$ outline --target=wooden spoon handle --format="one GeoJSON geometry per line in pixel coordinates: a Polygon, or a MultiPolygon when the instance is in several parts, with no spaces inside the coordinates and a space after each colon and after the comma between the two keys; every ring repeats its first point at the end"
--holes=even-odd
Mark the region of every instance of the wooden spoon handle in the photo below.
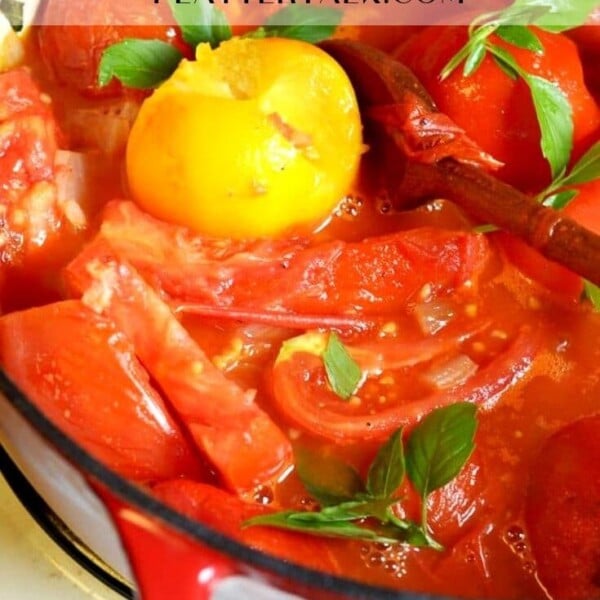
{"type": "MultiPolygon", "coordinates": [[[[595,284],[600,286],[600,237],[562,214],[540,204],[533,198],[504,183],[481,169],[452,158],[445,158],[433,164],[417,162],[406,155],[402,146],[387,128],[379,127],[377,133],[384,136],[382,147],[387,154],[386,165],[398,164],[396,170],[401,176],[395,196],[404,195],[411,198],[423,198],[442,197],[453,201],[479,221],[492,224],[517,236],[549,258],[562,264],[595,284]]],[[[401,103],[417,96],[423,103],[423,110],[436,111],[435,104],[421,84],[409,69],[385,53],[361,43],[347,40],[330,40],[320,45],[344,67],[355,88],[362,109],[401,103]]]]}

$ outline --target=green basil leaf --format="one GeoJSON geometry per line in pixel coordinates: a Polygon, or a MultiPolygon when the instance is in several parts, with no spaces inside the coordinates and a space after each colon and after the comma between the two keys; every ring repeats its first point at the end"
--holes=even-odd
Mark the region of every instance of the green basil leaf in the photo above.
{"type": "Polygon", "coordinates": [[[254,517],[244,522],[242,527],[255,526],[267,526],[303,532],[308,534],[338,537],[393,543],[396,539],[379,535],[377,531],[356,525],[348,521],[324,521],[319,517],[319,513],[301,512],[282,512],[254,517]]]}
{"type": "Polygon", "coordinates": [[[201,43],[209,43],[214,49],[222,42],[232,38],[232,32],[225,13],[219,9],[212,3],[207,0],[197,0],[193,2],[179,2],[175,0],[168,0],[174,17],[180,27],[184,41],[193,47],[201,43]]]}
{"type": "Polygon", "coordinates": [[[501,25],[495,32],[498,37],[511,44],[520,48],[540,54],[544,52],[543,46],[537,35],[525,26],[517,25],[501,25]]]}
{"type": "Polygon", "coordinates": [[[510,67],[506,65],[503,61],[494,56],[494,60],[497,65],[510,79],[515,80],[518,78],[518,74],[510,67]]]}
{"type": "Polygon", "coordinates": [[[404,451],[402,441],[402,429],[398,429],[379,450],[369,469],[367,478],[366,487],[369,494],[375,498],[381,498],[390,499],[401,484],[405,474],[405,464],[404,451]]]}
{"type": "Polygon", "coordinates": [[[578,190],[569,189],[571,190],[565,190],[551,195],[545,198],[542,203],[545,206],[552,208],[556,210],[560,210],[566,207],[578,194],[578,190]]]}
{"type": "Polygon", "coordinates": [[[162,41],[154,40],[125,39],[120,42],[110,46],[103,52],[99,66],[98,83],[101,87],[107,85],[114,77],[120,80],[126,87],[145,89],[156,87],[170,76],[174,71],[183,57],[181,53],[171,45],[162,41]]]}
{"type": "MultiPolygon", "coordinates": [[[[594,9],[598,7],[598,0],[545,0],[551,8],[534,20],[535,25],[546,30],[554,33],[558,33],[564,31],[583,25],[594,9]]],[[[531,4],[534,6],[543,0],[531,0],[531,4]]]]}
{"type": "Polygon", "coordinates": [[[465,62],[463,70],[463,75],[467,77],[473,74],[479,67],[483,61],[487,53],[486,49],[485,44],[478,44],[473,47],[465,62]]]}
{"type": "Polygon", "coordinates": [[[309,493],[323,506],[329,506],[353,499],[356,495],[365,492],[364,485],[358,473],[350,466],[334,457],[315,453],[305,449],[297,449],[295,453],[296,469],[299,477],[309,493]]]}
{"type": "Polygon", "coordinates": [[[501,22],[519,25],[533,25],[555,33],[577,27],[583,24],[594,9],[598,7],[598,0],[515,0],[512,5],[502,12],[501,22]]]}
{"type": "Polygon", "coordinates": [[[474,449],[474,437],[477,425],[475,414],[477,409],[473,404],[461,402],[431,412],[414,428],[409,438],[406,450],[406,464],[408,477],[425,502],[428,495],[433,491],[444,486],[458,475],[474,449]]]}
{"type": "Polygon", "coordinates": [[[596,142],[579,160],[573,167],[567,176],[562,179],[561,184],[564,186],[576,185],[586,183],[594,180],[600,178],[600,142],[596,142]]]}
{"type": "Polygon", "coordinates": [[[586,297],[590,300],[596,311],[600,311],[600,287],[586,280],[584,282],[584,292],[586,297]]]}
{"type": "Polygon", "coordinates": [[[335,8],[313,6],[297,4],[292,4],[271,15],[262,27],[265,34],[270,37],[281,37],[301,40],[312,43],[317,43],[330,37],[341,21],[343,15],[342,11],[335,8]]]}
{"type": "Polygon", "coordinates": [[[316,521],[321,522],[344,521],[350,521],[357,520],[369,517],[370,513],[367,507],[367,503],[360,501],[351,501],[341,503],[337,505],[324,508],[319,511],[307,511],[295,513],[294,520],[315,522],[316,521]]]}
{"type": "Polygon", "coordinates": [[[541,132],[541,146],[543,154],[550,164],[553,179],[559,177],[564,171],[569,161],[573,145],[573,134],[574,130],[572,108],[570,102],[562,91],[556,84],[538,76],[526,74],[524,78],[530,89],[541,132]]]}
{"type": "Polygon", "coordinates": [[[346,400],[352,396],[358,387],[362,379],[363,375],[359,366],[350,355],[339,338],[335,333],[330,333],[327,344],[322,356],[327,377],[330,385],[334,392],[342,398],[346,400]]]}
{"type": "Polygon", "coordinates": [[[485,234],[495,232],[499,230],[500,229],[496,226],[492,224],[480,224],[482,225],[473,226],[472,231],[476,233],[485,234]]]}

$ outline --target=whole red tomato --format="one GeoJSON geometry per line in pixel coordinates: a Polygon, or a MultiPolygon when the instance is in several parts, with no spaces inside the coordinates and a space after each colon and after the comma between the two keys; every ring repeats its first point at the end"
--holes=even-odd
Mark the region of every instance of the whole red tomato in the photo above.
{"type": "MultiPolygon", "coordinates": [[[[537,192],[550,182],[550,169],[542,154],[540,146],[540,131],[529,88],[521,78],[514,80],[505,73],[488,54],[473,75],[464,77],[461,66],[442,82],[440,74],[447,63],[467,42],[467,29],[463,27],[440,27],[432,26],[416,34],[397,50],[396,56],[414,71],[433,97],[440,110],[452,118],[474,140],[486,151],[505,164],[498,174],[500,178],[527,192],[537,192]]],[[[510,52],[518,64],[526,71],[556,83],[568,99],[573,109],[575,157],[583,152],[597,134],[600,124],[600,113],[597,105],[585,86],[581,64],[575,44],[564,35],[535,30],[544,48],[544,54],[539,54],[512,46],[495,37],[490,38],[492,42],[510,52]]]]}
{"type": "Polygon", "coordinates": [[[88,96],[118,96],[122,90],[118,82],[114,81],[102,89],[97,84],[98,67],[103,53],[108,46],[128,38],[155,39],[169,42],[188,56],[192,50],[184,44],[179,31],[173,25],[173,18],[166,3],[155,4],[142,0],[132,0],[125,2],[118,0],[104,0],[93,2],[73,2],[69,0],[47,0],[42,17],[43,26],[35,28],[40,51],[49,74],[59,83],[88,96]]]}

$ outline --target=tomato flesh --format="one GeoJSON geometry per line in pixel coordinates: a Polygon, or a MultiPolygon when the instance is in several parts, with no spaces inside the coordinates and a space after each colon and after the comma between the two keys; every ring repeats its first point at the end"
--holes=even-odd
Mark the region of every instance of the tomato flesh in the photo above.
{"type": "Polygon", "coordinates": [[[148,376],[139,362],[129,341],[111,321],[96,314],[77,301],[67,301],[9,314],[0,318],[0,362],[10,378],[54,423],[96,457],[125,477],[138,481],[154,482],[182,476],[203,477],[199,460],[157,393],[150,385],[148,376]]]}

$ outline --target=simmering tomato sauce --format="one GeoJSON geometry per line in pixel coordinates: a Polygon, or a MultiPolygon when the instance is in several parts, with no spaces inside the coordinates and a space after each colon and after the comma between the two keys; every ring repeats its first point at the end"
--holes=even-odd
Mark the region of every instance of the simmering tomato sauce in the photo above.
{"type": "MultiPolygon", "coordinates": [[[[269,87],[278,76],[243,71],[274,57],[267,46],[223,46],[222,58],[196,56],[216,79],[240,66],[233,92],[215,92],[218,102],[231,106],[242,97],[250,107],[255,88],[270,99],[268,120],[289,152],[308,153],[311,170],[323,158],[326,175],[316,175],[303,163],[285,163],[291,179],[282,185],[260,171],[252,174],[253,195],[281,185],[302,186],[306,177],[344,191],[334,202],[306,193],[309,208],[326,206],[320,218],[287,220],[294,209],[277,199],[264,215],[270,234],[248,236],[262,208],[237,199],[247,193],[243,164],[232,157],[231,172],[221,172],[210,151],[226,152],[225,140],[202,140],[202,130],[190,131],[184,152],[198,157],[196,165],[172,172],[178,183],[160,180],[160,206],[144,197],[137,176],[153,143],[172,153],[168,134],[181,135],[175,119],[191,110],[170,79],[156,91],[131,90],[115,81],[105,88],[97,87],[98,39],[105,47],[126,37],[160,38],[190,58],[195,54],[178,33],[154,16],[153,27],[104,27],[90,37],[84,28],[38,28],[28,33],[24,65],[0,74],[0,105],[4,140],[19,156],[0,156],[2,235],[0,360],[9,377],[77,442],[122,475],[144,485],[179,510],[250,545],[288,560],[371,584],[471,598],[600,599],[598,448],[600,381],[600,317],[584,290],[582,278],[504,231],[479,232],[478,222],[456,203],[437,197],[400,207],[385,188],[360,134],[347,136],[343,166],[326,157],[328,117],[301,118],[269,87]],[[428,414],[464,401],[477,406],[474,448],[457,474],[427,497],[427,531],[440,545],[439,550],[406,541],[357,539],[244,523],[248,518],[286,511],[316,513],[325,507],[307,478],[336,487],[350,467],[363,482],[381,448],[399,428],[408,454],[408,438],[428,414]],[[324,349],[334,334],[361,373],[348,395],[337,393],[323,361],[324,349]],[[8,171],[28,160],[39,167],[45,156],[47,171],[28,167],[17,185],[8,171]],[[172,205],[188,202],[202,231],[186,222],[189,209],[165,219],[172,205]],[[220,198],[204,211],[206,179],[209,192],[220,198]],[[165,97],[173,109],[159,126],[161,107],[165,97]],[[149,116],[144,112],[152,101],[159,107],[149,116]],[[221,197],[223,178],[233,181],[221,197]],[[132,150],[131,135],[143,142],[132,150]]],[[[486,153],[505,163],[497,175],[528,193],[537,194],[551,182],[550,170],[539,148],[540,130],[527,88],[495,73],[491,57],[470,80],[454,74],[442,83],[437,74],[465,40],[466,28],[386,28],[385,47],[414,70],[438,105],[486,153]]],[[[579,46],[562,34],[542,33],[547,52],[541,70],[551,81],[566,82],[575,115],[573,162],[599,140],[600,112],[593,95],[596,63],[578,61],[598,51],[595,37],[576,30],[579,46]]],[[[281,52],[301,53],[336,91],[326,102],[345,100],[343,127],[361,126],[349,83],[312,48],[281,45],[281,52]]],[[[591,180],[565,210],[585,228],[600,231],[598,184],[591,180]]],[[[393,496],[395,516],[419,524],[423,507],[414,480],[404,477],[393,496]]],[[[263,143],[243,125],[254,116],[231,111],[229,136],[240,136],[244,145],[263,143]]],[[[377,43],[370,30],[341,27],[337,34],[377,43]]],[[[193,92],[210,112],[214,80],[193,92]]],[[[178,90],[201,75],[176,72],[178,90]]],[[[356,527],[377,528],[372,518],[354,519],[356,527]]],[[[294,93],[308,82],[282,79],[294,93]]],[[[531,57],[521,48],[517,53],[522,68],[531,57]]],[[[171,173],[173,168],[153,162],[150,168],[171,173]]]]}

